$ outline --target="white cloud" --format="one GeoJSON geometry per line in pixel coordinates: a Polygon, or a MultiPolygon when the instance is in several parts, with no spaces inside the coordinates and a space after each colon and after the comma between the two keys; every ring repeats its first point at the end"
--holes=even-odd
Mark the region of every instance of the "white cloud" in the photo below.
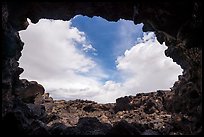
{"type": "Polygon", "coordinates": [[[122,19],[121,19],[117,22],[118,24],[118,29],[117,34],[118,32],[118,38],[115,42],[115,47],[114,45],[115,51],[115,56],[121,55],[122,54],[128,49],[130,49],[137,40],[137,38],[142,36],[142,31],[143,23],[135,25],[133,22],[134,21],[129,21],[122,19]]]}
{"type": "Polygon", "coordinates": [[[173,86],[173,83],[177,80],[178,74],[182,74],[182,69],[175,63],[174,63],[172,59],[165,56],[164,52],[167,47],[163,44],[161,45],[157,40],[153,32],[149,32],[151,33],[144,33],[144,36],[142,40],[137,44],[130,49],[125,51],[124,55],[117,58],[117,68],[123,75],[124,81],[123,83],[124,87],[129,93],[134,94],[139,91],[142,92],[154,91],[158,89],[168,89],[173,86]]]}
{"type": "Polygon", "coordinates": [[[82,47],[83,45],[83,50],[86,52],[90,51],[88,50],[96,51],[96,49],[91,46],[93,45],[89,44],[83,44],[82,47]]]}
{"type": "Polygon", "coordinates": [[[88,41],[85,33],[80,31],[76,28],[71,26],[71,21],[49,20],[42,19],[36,24],[32,24],[29,20],[30,24],[26,30],[20,32],[20,37],[25,44],[22,56],[20,59],[20,66],[24,68],[24,72],[21,76],[21,78],[26,78],[29,80],[36,80],[44,86],[47,92],[49,92],[54,99],[84,99],[93,100],[101,103],[114,102],[116,98],[127,95],[135,94],[139,91],[145,92],[163,88],[165,89],[171,87],[177,79],[178,74],[181,74],[181,70],[179,66],[173,63],[172,59],[168,58],[164,55],[165,46],[159,44],[154,35],[154,33],[144,33],[143,39],[137,40],[140,42],[128,50],[125,51],[124,55],[117,58],[117,66],[118,72],[114,72],[124,79],[120,83],[113,80],[109,80],[104,83],[103,84],[102,79],[107,79],[111,77],[105,73],[104,68],[92,58],[86,55],[86,52],[90,51],[97,55],[96,50],[88,41]]]}
{"type": "Polygon", "coordinates": [[[52,21],[43,19],[41,19],[37,25],[33,24],[29,25],[26,31],[22,31],[19,33],[25,44],[23,51],[23,58],[21,58],[20,62],[26,70],[22,75],[23,77],[24,75],[28,76],[32,75],[33,78],[47,78],[57,76],[63,72],[67,72],[71,70],[79,72],[87,72],[91,70],[96,65],[94,61],[90,58],[84,55],[81,51],[76,49],[76,43],[85,43],[86,40],[83,33],[78,31],[77,29],[70,26],[72,24],[68,21],[64,21],[56,20],[52,21]],[[38,65],[40,67],[34,67],[38,65]]]}
{"type": "Polygon", "coordinates": [[[32,24],[29,20],[30,24],[27,29],[27,30],[19,32],[22,40],[25,44],[22,55],[20,59],[20,66],[24,68],[24,71],[20,78],[26,78],[30,80],[35,80],[42,84],[45,88],[47,92],[54,90],[56,90],[56,93],[51,93],[51,95],[56,95],[56,98],[61,97],[65,97],[74,92],[79,95],[79,99],[84,93],[89,95],[89,92],[84,92],[85,89],[93,90],[100,85],[100,79],[108,77],[103,71],[100,67],[100,65],[95,62],[93,58],[88,57],[84,52],[91,50],[95,50],[91,44],[87,42],[84,32],[80,32],[77,28],[71,27],[71,21],[50,20],[42,19],[36,24],[32,24]],[[59,94],[61,90],[58,91],[57,89],[66,89],[71,92],[62,92],[62,94],[59,94]],[[82,49],[78,48],[79,45],[81,45],[82,49]],[[81,92],[75,92],[79,90],[81,92]]]}

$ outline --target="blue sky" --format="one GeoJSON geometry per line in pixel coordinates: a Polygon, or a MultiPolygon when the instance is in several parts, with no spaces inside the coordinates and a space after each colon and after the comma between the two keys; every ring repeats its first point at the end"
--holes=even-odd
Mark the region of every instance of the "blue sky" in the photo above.
{"type": "Polygon", "coordinates": [[[98,17],[89,18],[89,17],[78,15],[68,21],[56,20],[40,19],[38,23],[34,24],[28,19],[29,25],[27,29],[19,32],[21,39],[25,44],[22,52],[22,56],[19,61],[20,67],[24,68],[24,72],[20,76],[21,79],[27,79],[36,81],[44,86],[46,92],[49,92],[54,99],[65,99],[63,100],[83,99],[92,100],[101,103],[108,103],[115,102],[116,99],[123,96],[134,95],[143,92],[151,92],[160,89],[170,89],[178,78],[178,75],[182,74],[182,70],[172,59],[165,56],[164,52],[167,48],[164,43],[160,44],[157,40],[155,34],[152,32],[143,32],[142,30],[143,24],[134,25],[133,21],[120,20],[116,22],[109,22],[102,18],[98,17]]]}
{"type": "Polygon", "coordinates": [[[137,42],[137,38],[141,38],[143,36],[143,32],[142,30],[143,24],[140,24],[136,25],[131,21],[124,20],[120,19],[119,21],[115,22],[109,22],[103,18],[94,16],[93,18],[90,18],[86,16],[79,15],[72,19],[72,26],[78,28],[79,31],[82,31],[86,33],[87,40],[91,43],[96,50],[94,53],[96,53],[97,54],[93,54],[93,52],[88,52],[88,56],[93,56],[95,60],[101,64],[101,65],[112,78],[112,80],[118,80],[119,77],[112,74],[116,71],[116,64],[115,60],[116,60],[118,56],[122,55],[125,51],[125,50],[129,49],[137,42]]]}

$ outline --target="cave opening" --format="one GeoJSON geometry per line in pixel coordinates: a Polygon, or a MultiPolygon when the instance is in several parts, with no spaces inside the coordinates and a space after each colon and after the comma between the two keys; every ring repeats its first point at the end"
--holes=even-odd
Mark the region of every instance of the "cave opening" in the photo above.
{"type": "Polygon", "coordinates": [[[116,22],[110,22],[100,17],[94,16],[92,19],[86,16],[78,15],[68,21],[56,20],[40,19],[38,23],[34,24],[28,19],[29,25],[27,29],[19,32],[21,39],[25,44],[20,61],[20,67],[24,68],[24,71],[19,78],[37,81],[45,87],[45,92],[49,92],[50,96],[57,100],[72,100],[76,99],[91,100],[100,103],[114,103],[117,98],[125,96],[134,95],[141,93],[153,92],[157,90],[168,90],[172,87],[178,76],[182,73],[182,69],[172,59],[165,56],[164,52],[166,49],[165,43],[160,44],[153,32],[142,32],[143,23],[136,25],[131,21],[121,19],[116,22]]]}
{"type": "MultiPolygon", "coordinates": [[[[34,2],[30,3],[8,2],[3,2],[2,9],[3,52],[2,73],[2,117],[3,131],[6,135],[10,134],[19,135],[90,135],[171,135],[202,134],[202,63],[202,39],[200,33],[202,29],[202,1],[196,1],[168,2],[156,1],[152,2],[140,1],[120,3],[106,2],[86,2],[82,3],[66,2],[58,2],[54,3],[48,2],[34,2]],[[117,99],[116,103],[98,104],[96,102],[77,100],[72,101],[54,100],[47,94],[43,95],[44,91],[42,86],[36,82],[20,79],[19,77],[23,70],[18,63],[22,50],[30,46],[21,42],[18,31],[24,30],[29,26],[25,18],[30,18],[33,23],[37,23],[41,18],[68,20],[78,14],[86,15],[90,17],[96,16],[100,16],[110,21],[116,21],[121,18],[124,19],[133,20],[135,24],[144,22],[144,31],[154,31],[160,43],[164,42],[168,47],[165,52],[165,55],[173,59],[173,61],[180,65],[183,70],[183,74],[178,76],[178,81],[175,82],[170,92],[165,92],[161,89],[156,92],[146,93],[141,93],[134,96],[127,96],[117,99]],[[35,99],[39,99],[37,103],[35,99]]],[[[85,43],[86,46],[76,45],[77,51],[92,48],[85,43]]],[[[131,55],[131,51],[132,47],[130,47],[127,52],[122,53],[121,61],[127,55],[131,55]]],[[[54,43],[47,32],[47,38],[50,38],[49,46],[54,43]]],[[[147,36],[154,36],[154,33],[147,32],[147,36]]],[[[40,50],[43,50],[42,43],[39,43],[40,50]]],[[[36,54],[32,56],[38,57],[37,52],[32,51],[36,54]]],[[[57,52],[59,45],[57,49],[48,49],[57,52]]],[[[36,61],[38,66],[41,59],[36,61]]],[[[97,52],[92,56],[96,58],[97,52]]],[[[76,71],[79,75],[83,72],[76,71]]],[[[123,63],[128,64],[127,59],[123,63]]],[[[142,42],[141,45],[145,43],[143,38],[142,42]]],[[[56,65],[56,61],[51,63],[56,65]]],[[[125,67],[130,69],[135,67],[125,67]]],[[[166,77],[161,79],[166,81],[166,77]]],[[[151,52],[155,51],[156,46],[151,52]]],[[[44,52],[45,55],[50,52],[44,52]]],[[[25,72],[29,70],[24,68],[25,72]]],[[[29,27],[33,26],[30,23],[29,27]]],[[[103,97],[108,99],[108,96],[103,97]]],[[[36,76],[40,75],[38,72],[36,76]]],[[[111,85],[114,83],[107,83],[111,85]]],[[[32,39],[36,38],[31,36],[32,39]]],[[[80,31],[84,30],[76,29],[80,31]]],[[[53,68],[48,66],[47,68],[53,68]]]]}

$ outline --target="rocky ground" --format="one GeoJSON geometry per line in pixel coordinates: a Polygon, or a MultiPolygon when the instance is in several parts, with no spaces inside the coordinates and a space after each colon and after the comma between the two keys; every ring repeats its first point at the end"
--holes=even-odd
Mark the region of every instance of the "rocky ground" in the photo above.
{"type": "Polygon", "coordinates": [[[116,99],[116,103],[100,104],[92,101],[84,100],[72,100],[68,101],[62,100],[54,100],[50,97],[48,92],[43,95],[42,104],[40,105],[44,105],[47,115],[44,120],[51,134],[62,135],[66,135],[70,134],[79,135],[83,134],[86,135],[93,135],[91,134],[103,135],[107,134],[114,135],[122,135],[120,134],[129,135],[151,134],[156,135],[175,135],[190,134],[195,126],[191,124],[192,122],[192,117],[183,115],[178,113],[171,113],[166,110],[165,105],[173,94],[173,92],[169,91],[156,91],[158,92],[136,94],[136,96],[128,96],[116,99]]]}

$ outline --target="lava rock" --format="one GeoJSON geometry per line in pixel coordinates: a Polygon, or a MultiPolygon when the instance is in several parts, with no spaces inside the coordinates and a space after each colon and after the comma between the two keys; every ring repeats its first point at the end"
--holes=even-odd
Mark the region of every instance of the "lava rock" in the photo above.
{"type": "Polygon", "coordinates": [[[126,96],[127,97],[123,97],[116,99],[116,105],[114,109],[115,111],[116,114],[118,111],[123,111],[132,109],[131,108],[131,107],[129,103],[130,103],[130,98],[126,96]]]}
{"type": "Polygon", "coordinates": [[[45,106],[43,105],[30,104],[32,103],[28,104],[27,105],[31,112],[34,118],[35,117],[39,119],[43,119],[46,115],[45,110],[45,106]]]}
{"type": "Polygon", "coordinates": [[[93,117],[94,118],[88,117],[83,117],[85,118],[80,118],[78,124],[77,123],[77,127],[80,131],[82,136],[83,135],[104,135],[110,130],[111,126],[110,124],[105,124],[101,123],[98,119],[93,117]]]}
{"type": "Polygon", "coordinates": [[[96,110],[92,105],[87,105],[89,106],[86,106],[82,109],[87,112],[92,112],[96,110]]]}
{"type": "Polygon", "coordinates": [[[138,128],[137,128],[130,124],[126,121],[123,120],[115,124],[107,134],[108,135],[140,135],[141,133],[138,128]]]}
{"type": "Polygon", "coordinates": [[[67,127],[63,124],[61,123],[56,123],[52,125],[49,130],[52,135],[64,135],[64,129],[65,131],[67,127]]]}
{"type": "Polygon", "coordinates": [[[42,135],[44,136],[51,135],[49,131],[48,130],[48,126],[47,128],[46,124],[39,120],[34,120],[31,124],[31,128],[32,130],[27,134],[30,135],[39,135],[37,136],[42,135]]]}
{"type": "Polygon", "coordinates": [[[18,84],[17,88],[15,92],[15,94],[19,97],[26,103],[33,103],[35,102],[35,98],[39,95],[43,95],[45,90],[43,86],[34,81],[32,81],[30,82],[24,79],[22,80],[18,83],[18,84]]]}
{"type": "Polygon", "coordinates": [[[159,132],[154,131],[150,129],[146,130],[140,135],[160,135],[159,132]]]}

